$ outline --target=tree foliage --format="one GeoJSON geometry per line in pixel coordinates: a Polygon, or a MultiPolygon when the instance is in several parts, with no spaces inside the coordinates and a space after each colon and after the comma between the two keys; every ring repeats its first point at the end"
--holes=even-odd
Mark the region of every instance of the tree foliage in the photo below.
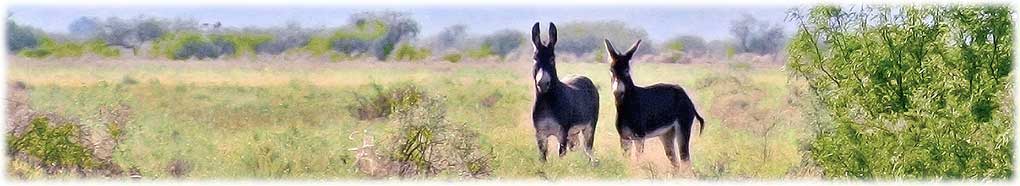
{"type": "Polygon", "coordinates": [[[1013,130],[1010,103],[1013,29],[1009,6],[844,7],[820,6],[805,11],[796,10],[791,13],[799,28],[788,47],[791,73],[807,81],[822,112],[832,120],[815,121],[818,129],[811,148],[811,156],[827,177],[840,178],[1010,178],[1012,173],[1013,130]]]}
{"type": "Polygon", "coordinates": [[[524,34],[520,32],[515,30],[506,29],[504,30],[499,30],[488,36],[486,36],[482,44],[491,47],[493,54],[503,57],[507,56],[511,52],[519,47],[525,40],[524,34]]]}
{"type": "Polygon", "coordinates": [[[644,44],[637,50],[636,55],[642,55],[651,53],[655,50],[650,46],[654,46],[649,39],[646,31],[640,27],[633,27],[621,21],[596,21],[592,22],[586,21],[577,21],[573,22],[568,22],[562,25],[558,26],[558,40],[556,46],[557,51],[577,55],[582,55],[594,52],[602,54],[605,50],[603,39],[609,39],[614,42],[624,43],[628,46],[639,39],[642,39],[644,44]]]}
{"type": "Polygon", "coordinates": [[[741,19],[735,20],[731,24],[730,31],[736,40],[735,52],[742,53],[769,54],[773,54],[781,50],[784,43],[787,39],[782,26],[757,19],[745,13],[741,19]]]}
{"type": "Polygon", "coordinates": [[[9,52],[16,52],[25,49],[34,48],[40,44],[40,37],[36,33],[35,29],[30,27],[24,26],[19,25],[9,18],[8,17],[6,28],[7,46],[9,52]]]}
{"type": "Polygon", "coordinates": [[[388,55],[394,50],[398,42],[413,39],[420,31],[420,27],[418,22],[412,18],[407,13],[386,11],[380,12],[362,12],[351,15],[350,24],[358,26],[362,26],[366,24],[379,23],[383,24],[382,30],[383,35],[373,42],[371,53],[379,60],[385,60],[388,55]]]}

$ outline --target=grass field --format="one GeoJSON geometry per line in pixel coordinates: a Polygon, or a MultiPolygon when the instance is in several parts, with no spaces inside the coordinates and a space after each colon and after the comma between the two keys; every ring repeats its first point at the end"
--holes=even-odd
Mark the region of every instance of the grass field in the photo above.
{"type": "MultiPolygon", "coordinates": [[[[127,169],[136,170],[147,179],[171,179],[177,176],[186,179],[358,179],[366,177],[355,168],[353,152],[347,149],[361,145],[361,138],[351,134],[365,129],[378,140],[396,130],[388,119],[360,120],[352,116],[349,109],[361,95],[370,94],[373,86],[393,87],[402,84],[414,84],[431,94],[444,97],[449,121],[464,124],[480,133],[480,143],[491,148],[493,155],[491,179],[595,179],[599,180],[680,178],[691,179],[743,179],[816,178],[819,174],[803,163],[798,141],[809,135],[809,128],[801,115],[799,89],[778,66],[732,65],[635,64],[633,73],[639,86],[659,82],[676,83],[686,88],[707,123],[703,134],[692,137],[693,174],[672,172],[658,140],[647,140],[646,152],[635,160],[623,156],[614,124],[615,117],[607,64],[587,63],[559,63],[560,77],[576,74],[589,76],[599,88],[601,107],[594,152],[602,164],[590,167],[582,151],[571,152],[564,158],[551,158],[547,164],[539,164],[529,115],[533,98],[530,63],[378,63],[364,62],[330,63],[295,62],[287,63],[255,63],[235,61],[105,61],[97,62],[13,59],[8,65],[8,83],[21,82],[27,85],[28,104],[34,109],[74,118],[88,128],[103,130],[106,122],[100,111],[112,106],[124,105],[130,109],[130,120],[123,130],[124,138],[112,153],[113,162],[127,169]]],[[[9,160],[8,174],[27,179],[74,178],[71,173],[48,175],[40,167],[18,160],[9,160]]],[[[444,175],[437,179],[456,179],[456,175],[444,175]]]]}

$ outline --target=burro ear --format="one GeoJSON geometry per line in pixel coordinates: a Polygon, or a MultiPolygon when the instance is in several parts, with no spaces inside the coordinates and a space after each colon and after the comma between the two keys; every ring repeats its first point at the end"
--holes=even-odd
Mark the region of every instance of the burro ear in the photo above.
{"type": "Polygon", "coordinates": [[[555,45],[557,41],[557,29],[554,23],[550,22],[549,29],[549,41],[547,45],[545,46],[550,47],[556,46],[555,45]]]}
{"type": "Polygon", "coordinates": [[[619,54],[615,49],[610,40],[606,39],[604,39],[604,41],[607,52],[611,58],[610,59],[611,61],[619,56],[619,54]]]}
{"type": "Polygon", "coordinates": [[[632,57],[633,55],[637,50],[639,46],[642,41],[640,39],[636,41],[628,50],[625,55],[629,57],[632,57]]]}
{"type": "Polygon", "coordinates": [[[540,27],[539,22],[536,22],[533,27],[532,30],[532,41],[535,48],[538,49],[543,48],[543,47],[540,35],[540,27]]]}

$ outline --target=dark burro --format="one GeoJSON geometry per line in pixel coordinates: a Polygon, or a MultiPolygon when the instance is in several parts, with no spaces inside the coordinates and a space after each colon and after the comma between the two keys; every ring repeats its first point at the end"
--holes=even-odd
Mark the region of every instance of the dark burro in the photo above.
{"type": "Polygon", "coordinates": [[[643,152],[643,141],[648,138],[659,137],[663,142],[666,154],[674,167],[680,167],[680,160],[689,165],[690,158],[689,143],[692,127],[695,117],[702,125],[702,131],[704,127],[704,120],[697,112],[692,101],[683,88],[677,85],[660,83],[645,87],[635,86],[630,71],[630,62],[641,41],[640,39],[623,54],[618,53],[607,38],[605,44],[610,57],[612,81],[612,88],[615,99],[617,111],[616,127],[619,133],[622,147],[626,156],[630,154],[630,146],[632,142],[637,146],[638,154],[643,152]],[[680,154],[679,161],[676,156],[678,149],[680,154]],[[679,150],[676,144],[680,145],[679,150]]]}
{"type": "Polygon", "coordinates": [[[597,161],[594,157],[592,149],[594,141],[594,134],[599,110],[597,89],[589,78],[582,76],[578,76],[561,81],[557,75],[554,51],[557,38],[557,32],[554,23],[549,24],[549,40],[547,45],[541,41],[539,23],[535,22],[532,31],[532,41],[535,49],[533,74],[536,94],[532,117],[536,133],[536,138],[541,161],[545,163],[548,150],[546,141],[549,136],[555,136],[559,144],[559,156],[564,156],[568,149],[568,145],[572,148],[577,142],[577,135],[581,135],[585,151],[592,165],[597,165],[597,161]]]}

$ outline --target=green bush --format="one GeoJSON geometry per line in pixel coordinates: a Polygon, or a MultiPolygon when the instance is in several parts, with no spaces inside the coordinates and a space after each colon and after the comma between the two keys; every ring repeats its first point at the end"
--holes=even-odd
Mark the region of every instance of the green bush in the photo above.
{"type": "Polygon", "coordinates": [[[239,57],[248,55],[253,56],[257,54],[255,48],[259,45],[267,42],[271,40],[273,36],[262,34],[236,33],[234,34],[230,34],[215,36],[221,39],[229,42],[233,45],[235,52],[229,54],[235,57],[239,57]]]}
{"type": "Polygon", "coordinates": [[[412,107],[418,104],[425,96],[424,90],[410,83],[405,83],[392,87],[386,88],[379,84],[374,83],[370,85],[374,95],[357,95],[357,103],[348,108],[353,117],[363,120],[375,119],[380,118],[387,117],[398,110],[412,107]]]}
{"type": "Polygon", "coordinates": [[[454,54],[447,54],[443,56],[442,57],[443,60],[452,63],[459,63],[461,60],[463,56],[462,55],[457,53],[452,53],[454,54]]]}
{"type": "Polygon", "coordinates": [[[409,44],[405,43],[400,45],[394,53],[394,57],[396,60],[411,61],[417,61],[422,60],[428,58],[431,52],[428,48],[417,48],[409,44]]]}
{"type": "Polygon", "coordinates": [[[182,60],[194,58],[201,59],[214,59],[223,56],[234,57],[238,57],[246,54],[255,55],[254,47],[261,43],[268,41],[272,37],[265,35],[244,34],[208,35],[204,35],[199,33],[187,32],[181,32],[177,33],[169,33],[165,34],[155,41],[151,50],[155,53],[176,60],[182,60]]]}
{"type": "Polygon", "coordinates": [[[491,45],[486,44],[482,44],[481,47],[475,50],[471,50],[466,52],[466,55],[468,58],[475,59],[475,60],[480,59],[494,55],[493,51],[492,50],[491,45]]]}
{"type": "Polygon", "coordinates": [[[667,49],[669,49],[676,52],[680,52],[684,51],[684,44],[681,40],[677,39],[672,40],[666,42],[668,43],[665,43],[667,49]]]}
{"type": "Polygon", "coordinates": [[[93,39],[84,43],[85,47],[89,52],[100,56],[109,58],[114,57],[120,57],[120,50],[110,47],[105,41],[97,39],[93,39]]]}
{"type": "Polygon", "coordinates": [[[49,50],[37,49],[32,49],[28,50],[22,50],[17,54],[20,56],[32,58],[44,58],[49,56],[53,53],[49,50]]]}
{"type": "Polygon", "coordinates": [[[456,124],[446,119],[446,106],[442,98],[424,95],[417,105],[396,110],[394,123],[398,124],[399,130],[389,136],[389,145],[384,148],[388,153],[387,159],[394,163],[395,174],[402,177],[423,176],[432,176],[447,172],[466,177],[481,177],[488,176],[492,171],[491,163],[494,158],[491,147],[487,148],[480,144],[478,132],[470,129],[464,124],[456,124]]]}
{"type": "Polygon", "coordinates": [[[58,126],[51,126],[48,118],[44,117],[39,117],[32,120],[29,128],[22,136],[8,136],[8,149],[17,152],[22,152],[34,157],[38,157],[44,163],[50,166],[67,166],[85,168],[90,168],[96,166],[97,162],[93,159],[92,155],[88,149],[79,144],[80,135],[78,126],[73,124],[62,124],[58,126]]]}
{"type": "Polygon", "coordinates": [[[54,57],[59,58],[76,57],[80,57],[87,53],[95,54],[104,57],[118,57],[120,54],[119,50],[109,47],[105,41],[97,39],[95,39],[80,43],[76,42],[59,42],[47,37],[41,37],[39,46],[33,49],[28,49],[20,51],[18,55],[31,58],[37,58],[54,57]]]}
{"type": "Polygon", "coordinates": [[[1011,13],[1009,6],[973,6],[873,7],[847,10],[836,6],[813,7],[805,14],[795,14],[799,29],[788,47],[790,67],[794,76],[804,78],[814,93],[820,112],[832,119],[813,121],[818,129],[810,148],[812,158],[829,178],[978,178],[1007,179],[1012,176],[1014,132],[1010,94],[1013,44],[1011,13]]]}

